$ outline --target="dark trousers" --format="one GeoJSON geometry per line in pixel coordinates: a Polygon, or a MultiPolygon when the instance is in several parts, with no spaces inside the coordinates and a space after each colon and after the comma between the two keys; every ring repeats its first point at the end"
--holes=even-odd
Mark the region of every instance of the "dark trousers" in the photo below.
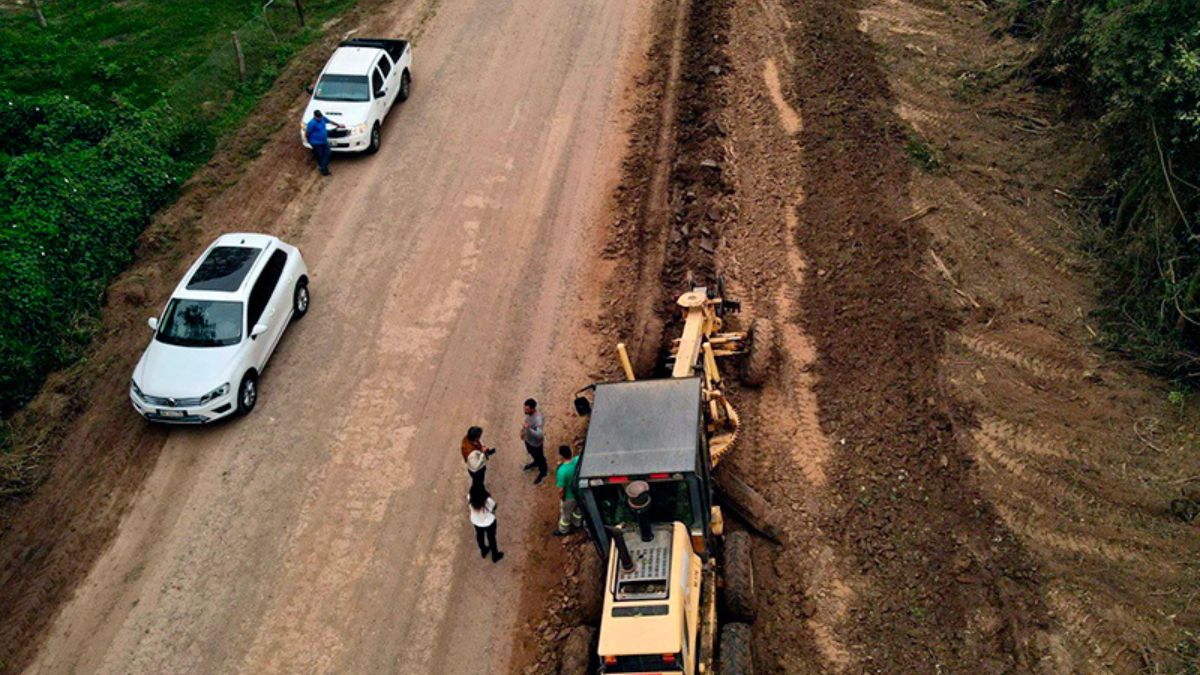
{"type": "Polygon", "coordinates": [[[468,471],[471,478],[472,486],[476,486],[477,485],[483,487],[487,468],[486,465],[479,468],[477,471],[473,472],[468,471]]]}
{"type": "Polygon", "coordinates": [[[486,555],[490,550],[493,559],[496,560],[500,552],[496,540],[497,522],[493,521],[491,525],[484,527],[475,526],[476,539],[482,555],[486,555]]]}
{"type": "Polygon", "coordinates": [[[331,155],[330,145],[327,143],[322,144],[312,144],[312,154],[318,165],[319,170],[323,174],[327,174],[331,155]]]}
{"type": "Polygon", "coordinates": [[[543,447],[533,446],[525,441],[525,447],[531,458],[532,462],[539,471],[539,477],[545,477],[548,472],[548,467],[543,447]]]}

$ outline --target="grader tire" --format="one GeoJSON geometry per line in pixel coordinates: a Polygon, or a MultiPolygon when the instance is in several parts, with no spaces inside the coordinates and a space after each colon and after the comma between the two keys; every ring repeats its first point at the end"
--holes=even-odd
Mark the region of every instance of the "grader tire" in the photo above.
{"type": "Polygon", "coordinates": [[[577,626],[569,632],[561,647],[558,671],[560,675],[590,675],[592,663],[591,654],[595,629],[589,626],[577,626]]]}
{"type": "Polygon", "coordinates": [[[728,534],[725,539],[724,562],[724,583],[721,589],[722,606],[725,620],[750,623],[756,618],[756,599],[750,537],[746,532],[736,531],[728,534]]]}
{"type": "Polygon", "coordinates": [[[763,318],[757,318],[752,321],[748,335],[748,353],[744,359],[741,377],[742,384],[752,387],[759,387],[765,382],[772,367],[776,360],[776,339],[775,326],[770,320],[763,318]]]}
{"type": "Polygon", "coordinates": [[[751,627],[744,623],[728,623],[720,629],[717,675],[754,675],[754,669],[751,640],[751,627]]]}

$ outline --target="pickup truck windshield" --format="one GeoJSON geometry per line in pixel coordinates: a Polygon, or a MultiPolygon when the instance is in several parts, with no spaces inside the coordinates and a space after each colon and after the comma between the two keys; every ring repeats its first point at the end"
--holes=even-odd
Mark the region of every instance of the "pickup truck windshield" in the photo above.
{"type": "Polygon", "coordinates": [[[368,85],[368,80],[367,76],[335,75],[328,74],[321,77],[314,92],[314,98],[318,100],[329,101],[362,102],[370,101],[370,91],[368,85]]]}
{"type": "Polygon", "coordinates": [[[189,300],[176,298],[171,300],[156,337],[161,342],[174,345],[190,347],[213,347],[235,345],[241,341],[242,331],[242,302],[189,300]]]}

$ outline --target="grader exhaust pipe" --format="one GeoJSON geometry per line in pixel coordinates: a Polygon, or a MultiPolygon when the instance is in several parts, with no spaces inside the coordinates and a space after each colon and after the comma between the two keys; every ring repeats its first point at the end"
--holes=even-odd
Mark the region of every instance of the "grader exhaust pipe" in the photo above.
{"type": "Polygon", "coordinates": [[[648,512],[651,500],[649,492],[650,488],[647,482],[638,480],[629,483],[625,489],[628,505],[636,516],[642,542],[649,542],[654,538],[648,512]]]}

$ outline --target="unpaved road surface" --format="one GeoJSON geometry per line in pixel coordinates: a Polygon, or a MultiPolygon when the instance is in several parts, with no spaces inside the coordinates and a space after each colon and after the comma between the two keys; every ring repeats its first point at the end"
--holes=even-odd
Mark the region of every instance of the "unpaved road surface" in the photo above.
{"type": "MultiPolygon", "coordinates": [[[[244,230],[281,231],[302,248],[312,272],[313,310],[288,332],[264,377],[260,405],[251,417],[211,428],[173,430],[113,541],[59,615],[32,664],[34,672],[353,672],[482,673],[508,670],[524,574],[554,574],[527,568],[529,545],[553,526],[551,485],[532,488],[517,434],[522,399],[560,390],[581,374],[550,362],[571,336],[566,323],[591,254],[587,232],[600,218],[624,146],[620,110],[625,67],[639,40],[648,11],[637,1],[446,0],[424,7],[412,96],[387,123],[382,150],[376,157],[335,161],[332,179],[318,180],[298,154],[258,160],[225,203],[245,215],[244,230]],[[500,446],[487,479],[500,505],[499,542],[508,555],[498,566],[479,559],[465,509],[466,476],[456,445],[470,423],[484,426],[486,443],[500,446]],[[273,222],[255,222],[263,201],[292,200],[273,222]]],[[[415,10],[396,13],[394,34],[413,28],[415,10]]],[[[566,406],[550,400],[550,443],[566,406]]],[[[296,135],[290,122],[278,134],[296,135]]]]}

